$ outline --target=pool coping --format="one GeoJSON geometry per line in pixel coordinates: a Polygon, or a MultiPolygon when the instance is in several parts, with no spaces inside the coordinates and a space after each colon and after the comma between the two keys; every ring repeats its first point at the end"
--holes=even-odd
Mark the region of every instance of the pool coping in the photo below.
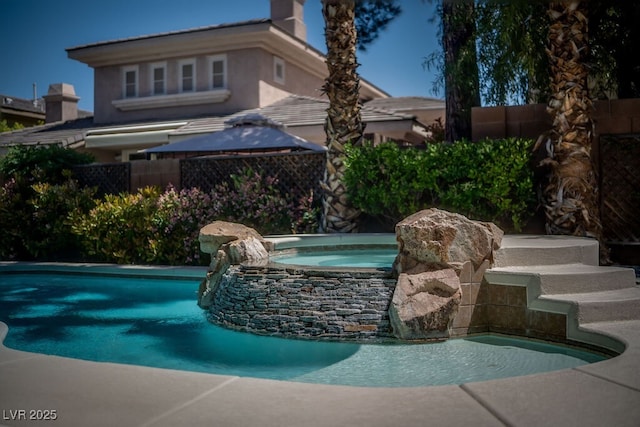
{"type": "MultiPolygon", "coordinates": [[[[31,425],[99,426],[104,425],[151,426],[199,425],[243,426],[248,425],[276,426],[287,425],[316,426],[342,425],[357,426],[420,425],[529,426],[550,425],[585,426],[594,425],[638,426],[640,422],[640,319],[592,323],[581,327],[586,331],[605,335],[623,343],[626,349],[618,356],[608,360],[561,371],[458,385],[400,388],[335,386],[227,376],[80,360],[13,350],[2,345],[8,326],[0,321],[0,425],[31,425]],[[55,411],[57,420],[51,422],[16,418],[45,415],[45,411],[55,411]]],[[[123,266],[123,272],[147,272],[153,267],[123,266]]],[[[87,271],[99,271],[107,265],[86,264],[87,271]]],[[[181,267],[161,269],[164,275],[175,274],[181,267]]],[[[50,263],[29,263],[29,267],[55,267],[50,263]]],[[[12,263],[8,268],[19,270],[24,263],[12,263]]],[[[189,270],[195,276],[205,268],[189,270]]],[[[65,265],[54,264],[64,270],[65,265]]]]}
{"type": "MultiPolygon", "coordinates": [[[[534,375],[458,385],[405,388],[374,388],[322,385],[197,373],[110,363],[93,362],[17,351],[0,345],[0,407],[3,425],[45,425],[49,423],[33,420],[12,420],[10,415],[22,410],[55,410],[59,419],[50,423],[68,426],[105,425],[152,426],[199,425],[255,425],[270,426],[293,425],[316,426],[341,425],[359,426],[418,425],[502,425],[525,426],[554,425],[596,425],[637,426],[640,419],[640,384],[636,366],[640,356],[640,321],[625,321],[599,325],[596,329],[626,342],[627,350],[616,358],[576,368],[534,375]]],[[[6,334],[9,328],[0,321],[0,341],[6,334]]]]}

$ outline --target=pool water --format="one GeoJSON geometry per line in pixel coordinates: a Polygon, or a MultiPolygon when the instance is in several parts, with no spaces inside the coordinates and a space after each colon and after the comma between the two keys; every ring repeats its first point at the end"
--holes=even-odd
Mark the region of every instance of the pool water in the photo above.
{"type": "Polygon", "coordinates": [[[397,249],[360,249],[301,252],[296,254],[276,256],[272,261],[285,264],[315,266],[342,267],[379,268],[391,268],[394,261],[397,255],[397,249]]]}
{"type": "Polygon", "coordinates": [[[54,274],[0,274],[0,319],[10,326],[4,343],[7,347],[27,351],[83,359],[230,375],[305,382],[362,386],[419,386],[463,383],[570,368],[603,360],[600,355],[561,346],[491,335],[465,339],[454,339],[435,344],[403,344],[385,345],[291,340],[232,331],[210,324],[196,302],[197,281],[54,274]]]}

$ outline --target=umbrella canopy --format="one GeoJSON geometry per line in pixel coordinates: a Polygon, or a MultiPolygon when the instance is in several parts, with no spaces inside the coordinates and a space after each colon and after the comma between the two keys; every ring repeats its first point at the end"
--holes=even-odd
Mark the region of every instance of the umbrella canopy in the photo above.
{"type": "Polygon", "coordinates": [[[147,153],[175,153],[198,152],[231,152],[254,151],[271,151],[287,149],[295,151],[300,150],[308,150],[318,152],[325,152],[327,148],[288,133],[283,130],[283,125],[259,114],[249,114],[244,116],[237,117],[225,122],[226,129],[208,134],[200,135],[177,142],[144,150],[147,153]]]}

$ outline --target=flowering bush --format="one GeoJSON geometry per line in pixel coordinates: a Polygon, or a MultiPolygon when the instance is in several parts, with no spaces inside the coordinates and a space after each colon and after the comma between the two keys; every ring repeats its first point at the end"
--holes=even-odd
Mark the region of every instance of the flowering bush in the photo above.
{"type": "Polygon", "coordinates": [[[242,174],[232,176],[232,185],[223,183],[214,188],[212,196],[221,204],[221,219],[233,222],[238,222],[255,229],[263,235],[287,233],[291,232],[293,204],[282,196],[276,186],[277,180],[272,177],[264,177],[251,169],[246,169],[242,174]]]}
{"type": "Polygon", "coordinates": [[[205,265],[210,261],[200,252],[198,238],[200,229],[209,223],[218,220],[238,222],[254,228],[263,235],[313,231],[317,226],[317,212],[312,195],[303,198],[296,203],[288,201],[277,189],[275,178],[264,177],[249,169],[234,177],[231,183],[222,183],[208,193],[195,188],[178,191],[172,186],[162,193],[157,189],[147,187],[136,194],[110,195],[99,201],[90,212],[75,215],[73,231],[80,239],[86,255],[97,260],[121,263],[140,263],[185,265],[205,265]]]}
{"type": "Polygon", "coordinates": [[[159,198],[157,202],[157,209],[152,219],[152,230],[156,236],[155,240],[151,242],[151,248],[155,255],[154,262],[168,264],[207,264],[208,260],[202,259],[198,239],[200,229],[220,216],[221,208],[220,201],[214,198],[211,194],[203,192],[199,188],[185,189],[178,192],[173,187],[169,187],[159,198]]]}
{"type": "Polygon", "coordinates": [[[313,190],[308,195],[301,197],[298,201],[297,205],[293,207],[292,218],[291,232],[295,234],[302,233],[316,233],[318,229],[320,214],[321,214],[319,204],[314,197],[313,190]]]}

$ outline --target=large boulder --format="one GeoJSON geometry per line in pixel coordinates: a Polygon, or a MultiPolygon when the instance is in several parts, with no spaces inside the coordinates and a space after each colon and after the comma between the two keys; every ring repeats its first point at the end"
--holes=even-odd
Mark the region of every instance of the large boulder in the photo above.
{"type": "Polygon", "coordinates": [[[199,289],[198,298],[198,305],[202,308],[208,308],[211,304],[217,288],[222,277],[230,265],[248,262],[254,264],[262,264],[268,261],[267,243],[257,231],[241,224],[222,221],[216,221],[200,229],[199,239],[201,251],[211,255],[211,261],[209,270],[199,289]]]}
{"type": "Polygon", "coordinates": [[[254,229],[241,224],[223,221],[216,221],[207,225],[200,230],[199,239],[201,251],[212,255],[212,257],[223,247],[230,257],[229,261],[233,264],[248,261],[256,261],[268,258],[266,247],[266,243],[261,235],[254,229]]]}
{"type": "Polygon", "coordinates": [[[437,209],[427,209],[410,216],[396,225],[396,236],[400,250],[394,264],[394,271],[398,278],[397,284],[389,310],[390,322],[395,336],[404,339],[416,339],[447,338],[450,334],[450,327],[458,311],[462,296],[460,284],[474,281],[487,268],[492,264],[494,251],[500,247],[504,232],[492,223],[473,221],[461,215],[437,209]]]}
{"type": "Polygon", "coordinates": [[[389,311],[389,315],[394,334],[399,338],[408,340],[442,338],[449,336],[449,330],[452,322],[456,315],[462,297],[459,279],[454,269],[433,270],[415,274],[400,273],[389,311]]]}
{"type": "Polygon", "coordinates": [[[476,269],[481,266],[486,259],[493,260],[493,251],[499,249],[504,232],[492,223],[472,221],[462,215],[433,208],[421,211],[408,217],[395,226],[396,236],[399,246],[399,254],[396,260],[395,267],[398,273],[411,270],[417,266],[422,264],[446,267],[454,263],[463,263],[470,261],[476,269]]]}

